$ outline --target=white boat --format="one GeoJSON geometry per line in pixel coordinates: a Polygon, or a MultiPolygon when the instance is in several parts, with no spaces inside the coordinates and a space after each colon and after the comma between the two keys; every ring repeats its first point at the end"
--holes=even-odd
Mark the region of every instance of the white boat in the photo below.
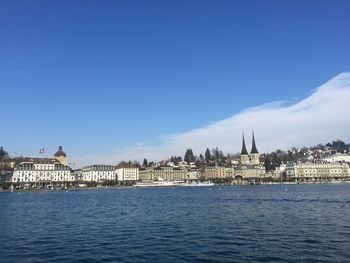
{"type": "Polygon", "coordinates": [[[209,181],[205,181],[203,182],[199,182],[193,186],[214,186],[214,183],[213,183],[209,181]]]}
{"type": "Polygon", "coordinates": [[[207,181],[195,183],[190,183],[182,181],[149,181],[145,182],[138,182],[133,186],[138,187],[159,187],[184,186],[214,186],[214,183],[207,181]]]}
{"type": "Polygon", "coordinates": [[[166,181],[160,180],[162,181],[152,181],[142,182],[138,182],[133,186],[140,187],[166,187],[183,186],[194,186],[197,184],[191,184],[186,182],[180,181],[166,181]]]}
{"type": "Polygon", "coordinates": [[[151,181],[149,182],[138,182],[133,186],[138,187],[160,187],[173,186],[177,185],[173,182],[165,181],[151,181]]]}

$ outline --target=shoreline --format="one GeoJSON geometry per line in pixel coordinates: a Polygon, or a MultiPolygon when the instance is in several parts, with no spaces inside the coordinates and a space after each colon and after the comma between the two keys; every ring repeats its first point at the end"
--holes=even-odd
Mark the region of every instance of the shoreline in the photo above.
{"type": "MultiPolygon", "coordinates": [[[[165,188],[184,187],[188,188],[189,187],[203,187],[203,186],[189,185],[171,185],[167,186],[120,186],[98,187],[74,187],[60,190],[42,189],[13,189],[13,193],[18,192],[16,193],[25,192],[64,192],[84,190],[111,190],[116,189],[114,190],[121,189],[119,190],[126,189],[135,189],[158,188],[165,188]]],[[[334,182],[262,182],[258,184],[253,185],[248,183],[244,184],[215,184],[212,186],[204,186],[205,187],[211,187],[234,186],[248,186],[271,185],[312,185],[327,184],[331,185],[338,184],[350,184],[350,181],[338,181],[334,182]]],[[[0,193],[11,193],[11,189],[0,189],[0,193]]]]}

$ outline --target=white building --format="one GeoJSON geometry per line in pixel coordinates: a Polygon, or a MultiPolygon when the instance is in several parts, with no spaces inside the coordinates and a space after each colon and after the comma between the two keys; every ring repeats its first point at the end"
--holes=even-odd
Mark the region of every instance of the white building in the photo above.
{"type": "Polygon", "coordinates": [[[187,174],[189,180],[196,180],[200,178],[202,174],[201,173],[200,171],[196,170],[189,170],[187,174]]]}
{"type": "Polygon", "coordinates": [[[115,181],[116,179],[115,175],[114,166],[110,165],[91,165],[83,168],[82,169],[82,180],[88,182],[94,182],[111,181],[115,181]]]}
{"type": "Polygon", "coordinates": [[[178,166],[183,167],[188,167],[188,163],[185,161],[180,161],[179,163],[178,161],[178,166]]]}
{"type": "Polygon", "coordinates": [[[280,166],[275,168],[275,170],[271,171],[268,173],[266,173],[267,178],[268,177],[271,177],[275,179],[283,179],[283,175],[285,174],[287,167],[287,165],[285,164],[281,164],[280,166]]]}
{"type": "Polygon", "coordinates": [[[74,176],[75,181],[76,181],[78,182],[83,180],[82,173],[82,169],[75,169],[77,170],[72,170],[72,176],[74,176]]]}
{"type": "Polygon", "coordinates": [[[335,154],[325,159],[328,162],[346,162],[350,163],[350,155],[348,154],[335,154]]]}
{"type": "Polygon", "coordinates": [[[119,163],[115,168],[115,173],[117,177],[117,181],[138,181],[139,179],[139,168],[133,166],[126,163],[119,163]]]}
{"type": "Polygon", "coordinates": [[[12,183],[43,183],[48,182],[46,183],[57,182],[74,182],[74,176],[72,176],[70,167],[63,165],[58,162],[48,162],[42,161],[40,162],[25,162],[21,163],[15,167],[13,172],[12,179],[12,183]]]}
{"type": "Polygon", "coordinates": [[[150,180],[157,181],[180,181],[188,179],[188,174],[187,169],[182,168],[178,167],[173,167],[164,166],[160,167],[152,167],[142,168],[139,173],[139,179],[142,181],[146,181],[150,180]]]}
{"type": "Polygon", "coordinates": [[[323,179],[334,178],[332,179],[340,178],[349,177],[349,165],[345,163],[341,164],[341,163],[336,162],[334,163],[303,163],[295,164],[286,168],[286,175],[291,177],[295,177],[296,179],[300,178],[311,179],[323,179]]]}

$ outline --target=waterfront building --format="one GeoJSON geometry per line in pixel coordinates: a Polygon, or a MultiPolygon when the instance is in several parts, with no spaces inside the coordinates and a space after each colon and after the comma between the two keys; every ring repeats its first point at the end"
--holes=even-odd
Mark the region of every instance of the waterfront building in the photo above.
{"type": "Polygon", "coordinates": [[[0,169],[0,184],[9,183],[13,182],[12,181],[12,179],[13,171],[9,169],[2,170],[4,169],[0,169]]]}
{"type": "Polygon", "coordinates": [[[115,181],[116,179],[114,166],[110,165],[92,165],[82,168],[82,180],[88,182],[96,182],[111,181],[115,181]]]}
{"type": "Polygon", "coordinates": [[[275,170],[271,171],[267,176],[267,177],[271,177],[276,180],[281,180],[285,179],[286,173],[286,171],[287,165],[282,163],[280,166],[275,168],[275,170]]]}
{"type": "Polygon", "coordinates": [[[349,170],[349,164],[336,162],[330,163],[325,162],[321,163],[313,163],[307,162],[309,163],[301,163],[289,165],[286,169],[286,175],[289,177],[293,177],[298,180],[301,179],[305,179],[309,180],[316,179],[346,179],[350,177],[349,170]]]}
{"type": "Polygon", "coordinates": [[[195,180],[199,179],[202,175],[200,171],[198,170],[197,170],[192,169],[188,171],[187,176],[189,180],[195,180]]]}
{"type": "Polygon", "coordinates": [[[227,167],[215,165],[216,166],[207,166],[204,168],[204,172],[203,175],[206,179],[225,178],[233,178],[234,174],[234,168],[232,167],[227,167]]]}
{"type": "Polygon", "coordinates": [[[239,166],[236,168],[235,169],[235,177],[241,177],[244,179],[249,179],[264,178],[266,174],[265,168],[262,166],[257,166],[247,165],[245,166],[239,166]]]}
{"type": "Polygon", "coordinates": [[[77,170],[72,170],[72,173],[71,171],[73,178],[74,176],[74,179],[76,182],[83,181],[82,169],[75,169],[77,170]]]}
{"type": "Polygon", "coordinates": [[[294,166],[296,164],[292,163],[288,163],[286,166],[285,171],[286,178],[293,178],[295,177],[294,166]]]}
{"type": "Polygon", "coordinates": [[[118,181],[138,181],[139,179],[139,168],[134,166],[127,163],[119,163],[115,168],[115,173],[118,181]]]}
{"type": "Polygon", "coordinates": [[[72,176],[70,167],[61,164],[60,162],[56,161],[41,159],[43,160],[28,162],[23,162],[15,167],[12,176],[12,183],[41,183],[64,182],[74,182],[74,177],[72,176]]]}
{"type": "Polygon", "coordinates": [[[153,167],[141,168],[139,171],[139,179],[142,181],[148,180],[159,181],[173,181],[184,180],[188,179],[188,174],[186,169],[179,167],[173,167],[163,166],[161,167],[153,167]]]}
{"type": "Polygon", "coordinates": [[[62,146],[59,146],[58,150],[57,151],[54,155],[54,158],[57,160],[63,165],[67,166],[68,162],[66,153],[63,151],[62,146]]]}

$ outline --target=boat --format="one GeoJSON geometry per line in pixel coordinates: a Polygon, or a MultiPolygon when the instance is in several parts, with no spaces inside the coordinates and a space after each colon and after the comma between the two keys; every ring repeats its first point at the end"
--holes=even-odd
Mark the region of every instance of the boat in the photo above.
{"type": "Polygon", "coordinates": [[[158,181],[148,181],[138,182],[133,186],[138,187],[170,187],[181,186],[185,187],[190,186],[196,187],[194,186],[214,186],[214,183],[213,183],[209,181],[198,182],[194,182],[176,181],[168,181],[160,180],[158,181]]]}
{"type": "Polygon", "coordinates": [[[146,182],[138,182],[133,186],[138,187],[159,187],[174,186],[176,185],[175,182],[163,181],[148,181],[146,182]]]}
{"type": "Polygon", "coordinates": [[[196,184],[193,185],[195,186],[214,186],[214,183],[213,183],[209,181],[202,181],[204,182],[199,182],[196,184]]]}
{"type": "Polygon", "coordinates": [[[261,182],[259,181],[251,180],[250,183],[250,185],[261,185],[261,182]]]}

